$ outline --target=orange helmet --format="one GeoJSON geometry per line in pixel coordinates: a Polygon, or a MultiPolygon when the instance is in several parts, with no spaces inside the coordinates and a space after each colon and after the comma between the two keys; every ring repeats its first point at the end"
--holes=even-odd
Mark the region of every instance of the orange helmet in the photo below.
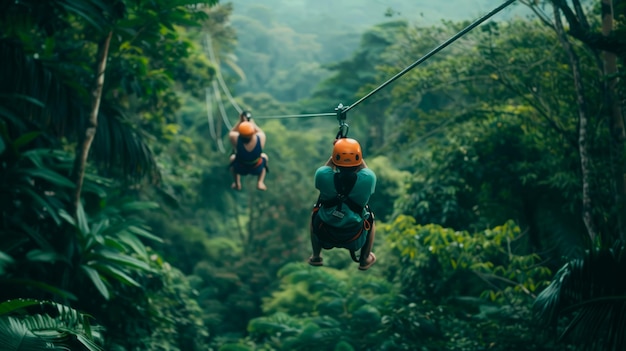
{"type": "Polygon", "coordinates": [[[355,139],[347,138],[340,138],[334,144],[332,160],[336,166],[350,167],[355,166],[362,164],[362,153],[360,145],[355,139]]]}
{"type": "Polygon", "coordinates": [[[251,122],[243,121],[245,122],[241,122],[238,128],[239,134],[244,137],[250,137],[254,135],[255,131],[255,129],[251,122]]]}

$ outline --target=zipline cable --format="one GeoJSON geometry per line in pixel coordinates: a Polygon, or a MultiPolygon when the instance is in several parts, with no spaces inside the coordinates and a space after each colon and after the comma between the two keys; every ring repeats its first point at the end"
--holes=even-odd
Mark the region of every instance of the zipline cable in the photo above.
{"type": "Polygon", "coordinates": [[[284,115],[262,116],[256,116],[253,118],[258,119],[274,119],[295,118],[300,118],[319,117],[332,116],[336,116],[336,113],[316,113],[312,114],[302,114],[284,115]]]}
{"type": "Polygon", "coordinates": [[[233,127],[228,118],[225,107],[221,98],[221,95],[216,81],[213,81],[213,87],[216,100],[218,103],[219,110],[225,125],[226,125],[228,129],[232,129],[232,127],[233,127]]]}
{"type": "Polygon", "coordinates": [[[211,96],[211,90],[208,86],[205,89],[205,102],[207,111],[207,115],[210,133],[212,139],[216,140],[217,138],[214,122],[211,96]]]}
{"type": "Polygon", "coordinates": [[[226,152],[221,138],[218,138],[215,126],[215,122],[213,114],[213,109],[211,97],[211,90],[208,86],[205,90],[205,99],[207,110],[207,116],[210,130],[210,134],[213,140],[217,143],[219,151],[222,153],[226,152]]]}
{"type": "Polygon", "coordinates": [[[220,64],[217,60],[213,47],[212,42],[210,36],[207,32],[205,35],[205,40],[209,55],[210,60],[216,64],[216,76],[221,87],[225,94],[228,98],[232,106],[237,110],[238,114],[242,114],[243,110],[237,103],[231,94],[228,88],[225,83],[225,82],[221,73],[220,64]]]}
{"type": "Polygon", "coordinates": [[[409,66],[364,96],[351,105],[344,107],[340,105],[341,109],[340,113],[344,115],[350,110],[368,98],[396,80],[415,67],[423,62],[449,45],[494,15],[510,5],[517,0],[509,0],[504,3],[480,18],[434,49],[432,50],[409,66]]]}

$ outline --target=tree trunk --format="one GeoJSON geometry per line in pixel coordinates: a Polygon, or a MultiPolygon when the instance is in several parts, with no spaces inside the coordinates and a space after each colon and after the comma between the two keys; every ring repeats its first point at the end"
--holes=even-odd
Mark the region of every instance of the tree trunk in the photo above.
{"type": "MultiPolygon", "coordinates": [[[[604,67],[605,101],[609,118],[609,125],[611,137],[611,152],[613,173],[615,190],[614,195],[617,209],[618,233],[618,237],[623,240],[626,238],[624,235],[622,215],[624,208],[624,199],[626,198],[625,173],[624,163],[625,159],[624,150],[624,143],[626,136],[622,114],[617,92],[617,67],[616,56],[613,52],[604,51],[604,67]]],[[[607,37],[611,34],[613,27],[613,9],[611,0],[602,0],[602,32],[603,36],[607,37]]]]}
{"type": "Polygon", "coordinates": [[[588,122],[586,112],[587,109],[581,75],[579,58],[574,51],[565,33],[561,20],[559,8],[553,4],[553,10],[555,21],[555,27],[559,39],[570,60],[575,87],[579,121],[579,128],[578,143],[581,166],[582,198],[582,217],[591,241],[594,242],[597,235],[591,211],[592,205],[590,183],[590,167],[591,163],[588,152],[588,132],[587,128],[588,122]]]}
{"type": "Polygon", "coordinates": [[[75,189],[73,201],[73,213],[75,214],[80,205],[83,182],[89,151],[95,135],[98,123],[98,114],[104,82],[107,58],[112,34],[112,30],[98,45],[98,52],[96,70],[96,75],[92,92],[91,109],[84,135],[80,138],[81,142],[77,146],[73,172],[73,177],[75,184],[75,189]]]}

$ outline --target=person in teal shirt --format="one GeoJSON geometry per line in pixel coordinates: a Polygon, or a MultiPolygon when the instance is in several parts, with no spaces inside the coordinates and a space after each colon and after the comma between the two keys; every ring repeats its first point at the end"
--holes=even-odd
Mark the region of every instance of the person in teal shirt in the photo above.
{"type": "Polygon", "coordinates": [[[376,176],[363,159],[360,145],[356,140],[349,138],[341,138],[336,140],[333,149],[333,154],[325,164],[317,169],[315,175],[315,186],[319,191],[319,199],[313,211],[311,223],[311,240],[313,255],[309,258],[308,263],[314,266],[323,266],[323,260],[321,254],[322,249],[343,248],[350,250],[355,260],[354,252],[360,250],[359,270],[367,270],[375,263],[376,257],[372,250],[375,234],[374,214],[369,207],[369,199],[375,191],[376,181],[376,176]]]}

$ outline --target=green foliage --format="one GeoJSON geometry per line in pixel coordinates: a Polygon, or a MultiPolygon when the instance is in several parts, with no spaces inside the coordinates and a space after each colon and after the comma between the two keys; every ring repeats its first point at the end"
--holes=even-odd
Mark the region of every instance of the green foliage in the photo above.
{"type": "MultiPolygon", "coordinates": [[[[385,276],[311,267],[301,262],[308,251],[308,219],[315,196],[311,182],[314,169],[327,159],[335,130],[325,119],[258,121],[268,134],[269,192],[256,192],[249,176],[241,193],[231,192],[226,154],[216,146],[227,130],[221,123],[210,141],[203,93],[221,67],[230,86],[238,83],[236,98],[257,115],[309,113],[352,102],[459,30],[465,23],[444,22],[442,26],[412,28],[404,21],[387,22],[367,30],[353,55],[359,38],[307,19],[308,32],[293,31],[260,4],[250,13],[231,17],[232,5],[206,8],[216,1],[61,1],[5,3],[1,5],[0,54],[6,61],[0,70],[3,83],[0,90],[0,266],[1,296],[61,300],[90,314],[104,328],[106,350],[387,350],[443,349],[456,350],[560,349],[538,337],[528,307],[551,273],[531,250],[559,246],[555,256],[570,255],[584,229],[579,218],[580,185],[574,93],[563,51],[555,48],[555,35],[530,21],[485,24],[350,114],[351,134],[362,140],[368,162],[380,177],[372,205],[382,223],[376,250],[385,276]],[[84,208],[70,214],[72,155],[60,150],[79,143],[89,108],[97,44],[109,30],[114,30],[94,146],[83,195],[84,208]],[[209,60],[201,45],[209,32],[218,56],[209,60]],[[159,187],[137,181],[151,174],[159,187]],[[169,204],[157,211],[151,200],[169,204]]],[[[541,297],[549,314],[571,323],[568,331],[603,329],[605,312],[615,319],[624,317],[603,305],[567,314],[584,295],[567,284],[568,277],[577,277],[599,295],[588,264],[569,264],[541,297]],[[562,304],[570,296],[575,304],[562,304]]],[[[595,220],[610,238],[616,231],[606,133],[603,119],[592,119],[591,144],[595,220]]],[[[28,312],[1,319],[0,332],[27,335],[32,327],[57,328],[57,320],[28,312]]],[[[592,110],[603,102],[594,56],[578,48],[592,110]]],[[[346,256],[333,251],[326,257],[336,267],[355,269],[346,256]]],[[[284,10],[306,3],[311,13],[332,3],[292,2],[284,10]]],[[[91,345],[72,334],[79,350],[91,345]]],[[[596,346],[613,339],[600,336],[596,346]]],[[[79,318],[68,310],[54,312],[79,318]]]]}
{"type": "Polygon", "coordinates": [[[370,204],[377,218],[385,221],[391,218],[394,213],[394,208],[396,200],[402,196],[402,190],[406,182],[410,178],[410,173],[396,168],[391,158],[386,156],[376,156],[367,160],[368,167],[372,169],[377,176],[376,190],[370,199],[370,204]]]}
{"type": "Polygon", "coordinates": [[[211,79],[214,69],[201,52],[199,43],[192,41],[193,36],[186,32],[186,26],[200,28],[207,15],[200,8],[217,3],[212,0],[192,4],[188,1],[154,1],[147,3],[119,1],[110,4],[99,1],[52,1],[44,3],[29,2],[24,6],[7,4],[7,12],[32,25],[25,29],[16,21],[9,21],[15,25],[0,34],[0,52],[11,61],[12,70],[2,69],[0,75],[7,81],[27,81],[33,83],[2,86],[0,103],[11,128],[19,134],[35,128],[54,138],[67,138],[71,143],[81,140],[91,102],[89,90],[93,82],[97,43],[111,31],[115,32],[111,44],[98,120],[98,127],[91,154],[93,161],[111,176],[128,176],[134,181],[146,176],[158,177],[154,153],[160,144],[150,146],[149,135],[166,138],[175,111],[180,107],[180,102],[173,90],[179,86],[197,91],[211,79]],[[31,123],[25,124],[10,116],[18,116],[31,123]],[[45,16],[50,13],[55,13],[54,20],[45,16]]]}
{"type": "Polygon", "coordinates": [[[270,15],[266,18],[261,17],[269,10],[263,5],[257,5],[249,16],[233,15],[233,24],[238,30],[239,44],[235,53],[239,60],[239,66],[248,73],[236,90],[242,93],[268,91],[277,101],[290,102],[307,97],[320,78],[327,75],[327,71],[320,66],[316,59],[321,50],[317,37],[313,34],[295,32],[294,30],[281,24],[270,15]]]}
{"type": "Polygon", "coordinates": [[[551,275],[550,270],[539,265],[540,257],[534,254],[526,255],[518,255],[514,251],[521,233],[519,227],[510,221],[501,226],[474,233],[456,231],[433,224],[417,226],[411,217],[401,216],[384,228],[388,231],[387,240],[391,242],[391,246],[400,256],[402,261],[413,263],[416,275],[412,277],[406,273],[402,275],[402,279],[408,279],[405,285],[413,287],[411,291],[430,296],[436,301],[435,297],[447,298],[443,291],[454,291],[462,295],[475,296],[479,295],[492,301],[501,303],[505,302],[517,304],[529,301],[551,275]]]}
{"type": "Polygon", "coordinates": [[[444,228],[435,224],[419,225],[411,217],[400,216],[391,223],[380,227],[400,262],[401,271],[394,274],[400,284],[401,294],[396,298],[394,312],[383,318],[384,325],[392,337],[387,347],[409,350],[420,347],[435,348],[444,347],[451,350],[480,349],[484,347],[501,350],[515,349],[514,345],[529,345],[534,342],[534,347],[550,349],[535,338],[536,331],[530,319],[530,305],[538,291],[546,285],[551,273],[549,269],[542,266],[538,255],[521,255],[514,252],[521,230],[512,222],[480,232],[471,233],[444,228]]]}
{"type": "Polygon", "coordinates": [[[332,269],[311,267],[303,263],[292,263],[284,266],[278,273],[281,283],[280,289],[264,301],[263,308],[267,316],[255,318],[249,322],[248,329],[251,339],[258,343],[271,345],[275,349],[282,350],[299,349],[303,350],[324,349],[375,349],[379,335],[382,317],[388,311],[395,292],[394,287],[382,279],[370,275],[360,274],[356,275],[332,269]]]}
{"type": "MultiPolygon", "coordinates": [[[[397,139],[412,157],[394,159],[414,173],[406,191],[397,204],[397,214],[411,214],[421,224],[434,223],[465,230],[480,230],[515,217],[523,229],[528,231],[528,246],[533,249],[558,247],[558,255],[570,255],[584,238],[585,229],[579,217],[581,193],[576,121],[568,117],[577,114],[571,85],[553,92],[554,88],[570,78],[570,69],[561,50],[554,50],[554,33],[541,26],[532,26],[520,20],[507,23],[495,23],[468,34],[462,41],[420,70],[413,71],[394,87],[396,106],[390,113],[402,117],[401,121],[405,126],[397,139]],[[413,107],[409,108],[405,101],[413,101],[413,107]]],[[[598,128],[591,142],[593,155],[594,192],[608,195],[594,197],[596,221],[609,231],[613,220],[601,214],[611,212],[609,178],[607,173],[600,171],[608,166],[601,150],[607,148],[606,129],[598,128]]],[[[402,41],[396,48],[409,57],[424,51],[424,42],[411,43],[402,41]]],[[[586,68],[585,79],[595,83],[592,58],[581,53],[586,68]]],[[[431,31],[409,32],[411,38],[431,31]]],[[[594,89],[590,89],[590,100],[596,98],[594,89]]],[[[452,31],[459,27],[452,24],[446,29],[452,31]]]]}
{"type": "Polygon", "coordinates": [[[77,210],[76,220],[62,209],[59,215],[67,221],[76,232],[76,245],[80,256],[78,260],[80,270],[97,289],[100,294],[106,299],[110,299],[109,280],[113,280],[123,284],[138,287],[142,286],[130,276],[134,273],[145,274],[153,273],[149,266],[147,250],[139,238],[141,237],[159,241],[159,239],[142,227],[140,222],[132,219],[130,215],[131,211],[151,209],[155,208],[154,204],[125,202],[118,208],[105,207],[102,212],[95,215],[95,219],[90,219],[80,206],[77,210]],[[121,217],[118,212],[123,214],[121,217]]]}
{"type": "Polygon", "coordinates": [[[0,344],[1,350],[14,351],[43,350],[77,350],[98,351],[102,350],[102,340],[99,330],[90,325],[91,317],[67,306],[52,302],[29,299],[6,300],[0,304],[0,344]],[[46,311],[46,307],[51,307],[52,311],[46,311]]]}
{"type": "MultiPolygon", "coordinates": [[[[156,208],[154,203],[139,201],[117,195],[110,187],[110,181],[87,173],[85,181],[85,206],[78,209],[76,217],[69,215],[66,211],[71,185],[66,175],[73,161],[72,156],[60,150],[34,149],[19,153],[17,159],[5,158],[3,176],[11,176],[2,184],[5,195],[0,203],[4,213],[12,213],[13,217],[4,219],[0,231],[2,238],[3,265],[2,284],[11,288],[1,291],[4,298],[27,296],[42,298],[52,297],[74,301],[68,308],[78,306],[93,316],[99,324],[105,327],[107,340],[119,340],[118,347],[130,347],[134,341],[126,339],[126,326],[136,322],[140,326],[138,336],[143,345],[149,343],[141,337],[149,336],[150,340],[161,340],[152,335],[152,330],[163,328],[157,335],[165,335],[174,348],[194,350],[207,342],[200,318],[192,318],[201,311],[190,292],[189,282],[180,272],[174,271],[164,262],[154,263],[157,257],[143,242],[159,243],[159,239],[152,234],[141,219],[145,212],[156,208]],[[118,323],[123,318],[127,318],[137,312],[136,320],[126,320],[128,324],[118,323]],[[33,216],[40,220],[32,222],[33,216]]],[[[59,327],[55,320],[29,313],[32,318],[24,315],[20,323],[32,320],[32,328],[61,328],[60,336],[66,339],[65,328],[78,328],[74,326],[59,327]]],[[[72,342],[91,345],[81,336],[72,342]]],[[[61,316],[71,310],[58,310],[61,316]]]]}
{"type": "Polygon", "coordinates": [[[173,267],[152,250],[148,250],[150,267],[155,275],[143,275],[140,281],[143,288],[127,287],[118,288],[124,294],[119,294],[104,305],[96,317],[100,320],[105,321],[108,326],[108,334],[107,343],[109,348],[113,350],[191,350],[207,350],[208,339],[209,335],[202,318],[202,310],[197,300],[197,291],[192,287],[190,279],[179,270],[173,267]],[[120,319],[124,319],[124,323],[119,323],[120,319]]]}
{"type": "MultiPolygon", "coordinates": [[[[328,65],[328,69],[332,72],[332,76],[320,83],[313,93],[313,97],[321,100],[317,103],[329,106],[336,106],[338,102],[350,104],[376,88],[383,81],[387,80],[390,76],[384,76],[376,68],[395,58],[392,54],[388,55],[388,50],[403,34],[407,27],[407,23],[403,21],[394,21],[378,25],[363,33],[359,47],[350,58],[340,62],[328,65]]],[[[388,115],[385,111],[391,103],[389,91],[381,91],[361,106],[366,108],[354,109],[347,121],[355,121],[355,123],[349,122],[353,132],[368,135],[367,139],[361,140],[365,153],[378,151],[383,145],[389,131],[393,131],[388,115]]]]}
{"type": "Polygon", "coordinates": [[[19,321],[9,317],[0,317],[0,343],[3,350],[11,351],[26,350],[62,350],[62,348],[55,346],[54,342],[59,343],[57,338],[48,337],[47,340],[38,336],[32,332],[24,325],[19,322],[19,321]]]}
{"type": "Polygon", "coordinates": [[[621,272],[626,268],[625,249],[624,245],[618,244],[611,248],[599,249],[586,252],[584,256],[569,261],[557,272],[549,286],[541,292],[535,301],[534,305],[538,320],[551,333],[559,335],[559,340],[578,345],[586,350],[617,350],[624,347],[624,327],[626,296],[626,286],[622,280],[615,277],[615,272],[621,272]]]}
{"type": "Polygon", "coordinates": [[[71,162],[71,160],[66,153],[49,149],[38,149],[21,152],[17,149],[17,142],[11,144],[14,152],[7,152],[2,155],[4,160],[1,177],[3,181],[0,190],[4,194],[5,198],[19,200],[17,203],[3,202],[4,211],[18,212],[31,211],[43,220],[49,220],[56,224],[60,224],[59,209],[68,198],[63,196],[73,187],[73,183],[62,173],[71,162]],[[55,197],[47,196],[46,192],[53,194],[60,193],[55,197]]]}

